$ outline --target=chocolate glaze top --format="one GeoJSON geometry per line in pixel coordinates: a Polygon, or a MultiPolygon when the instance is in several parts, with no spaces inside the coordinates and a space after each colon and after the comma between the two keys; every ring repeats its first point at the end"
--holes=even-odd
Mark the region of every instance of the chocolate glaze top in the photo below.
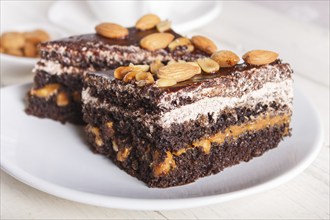
{"type": "MultiPolygon", "coordinates": [[[[63,43],[72,43],[77,44],[87,42],[102,42],[109,45],[131,46],[132,45],[138,46],[141,39],[146,36],[155,33],[159,33],[156,28],[151,29],[142,31],[137,29],[133,27],[129,28],[128,27],[129,33],[125,38],[107,38],[102,36],[98,34],[87,34],[83,35],[73,36],[55,41],[52,42],[63,43]]],[[[182,36],[178,34],[172,30],[169,30],[165,33],[170,33],[174,35],[176,39],[177,38],[182,36]]]]}
{"type": "MultiPolygon", "coordinates": [[[[96,34],[90,34],[78,35],[56,40],[42,43],[41,42],[40,47],[41,51],[47,51],[55,45],[55,47],[64,46],[69,48],[74,51],[83,52],[82,48],[86,47],[89,48],[100,44],[111,46],[123,46],[129,47],[131,46],[140,47],[140,40],[146,36],[155,33],[159,33],[156,28],[151,29],[142,31],[135,28],[136,27],[128,28],[129,32],[128,36],[124,38],[107,38],[95,33],[96,34]]],[[[162,55],[171,54],[175,58],[186,60],[186,58],[184,58],[185,54],[189,54],[189,56],[194,57],[202,57],[209,56],[208,54],[196,48],[191,52],[187,52],[185,47],[178,47],[172,52],[167,48],[159,50],[162,55]]],[[[183,37],[171,29],[164,33],[169,33],[174,35],[175,39],[181,37],[183,37]]],[[[154,54],[158,54],[158,50],[152,51],[154,54]]]]}
{"type": "MultiPolygon", "coordinates": [[[[258,67],[257,66],[246,64],[248,63],[242,63],[236,65],[232,67],[222,68],[217,72],[211,74],[203,72],[185,81],[181,82],[169,87],[159,88],[160,89],[165,91],[166,92],[176,92],[182,89],[193,89],[198,86],[203,82],[208,81],[212,81],[211,79],[223,77],[232,77],[232,74],[236,72],[240,72],[254,68],[258,67]]],[[[108,79],[112,81],[112,80],[116,80],[114,77],[114,70],[111,70],[107,71],[103,71],[92,73],[89,74],[93,75],[103,77],[108,79]]],[[[279,59],[268,65],[274,65],[283,63],[279,59]]]]}

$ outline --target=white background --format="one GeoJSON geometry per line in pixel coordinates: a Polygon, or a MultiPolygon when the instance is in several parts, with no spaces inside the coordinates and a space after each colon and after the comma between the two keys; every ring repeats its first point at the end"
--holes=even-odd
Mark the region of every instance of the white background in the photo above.
{"type": "MultiPolygon", "coordinates": [[[[176,211],[157,211],[151,212],[118,210],[91,206],[69,201],[52,196],[34,189],[14,179],[5,173],[1,171],[1,219],[8,219],[129,219],[142,219],[146,218],[161,219],[280,219],[329,219],[329,1],[273,2],[234,2],[224,1],[222,13],[212,22],[199,29],[194,31],[209,36],[220,44],[219,49],[227,45],[241,51],[259,48],[266,48],[279,52],[280,57],[292,64],[295,74],[295,82],[312,101],[321,116],[325,132],[322,150],[317,158],[310,167],[293,180],[273,190],[244,198],[219,204],[199,208],[176,211]]],[[[41,1],[27,2],[1,1],[1,28],[29,22],[47,23],[47,11],[52,2],[41,1]]]]}

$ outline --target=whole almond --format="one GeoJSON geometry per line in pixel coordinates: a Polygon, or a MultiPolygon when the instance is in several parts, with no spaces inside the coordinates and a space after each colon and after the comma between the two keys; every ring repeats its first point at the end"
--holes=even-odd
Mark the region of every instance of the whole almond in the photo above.
{"type": "Polygon", "coordinates": [[[171,42],[168,46],[170,50],[171,51],[175,50],[178,46],[186,46],[188,51],[191,52],[194,50],[194,46],[193,46],[191,41],[189,41],[191,40],[185,37],[181,37],[179,38],[178,38],[171,42]]]}
{"type": "Polygon", "coordinates": [[[159,87],[167,87],[172,86],[178,83],[173,79],[169,79],[163,78],[164,79],[159,79],[156,81],[156,85],[159,87]]]}
{"type": "Polygon", "coordinates": [[[217,49],[217,47],[214,43],[213,41],[206,37],[202,36],[193,36],[191,40],[194,46],[206,53],[210,54],[214,53],[217,49]]]}
{"type": "Polygon", "coordinates": [[[211,58],[217,62],[220,66],[221,67],[231,67],[237,64],[240,60],[240,59],[234,52],[227,50],[220,50],[222,51],[218,51],[212,54],[211,58]]]}
{"type": "Polygon", "coordinates": [[[218,63],[215,61],[209,58],[201,58],[197,60],[197,62],[203,71],[207,73],[213,73],[218,71],[220,67],[218,63]]]}
{"type": "Polygon", "coordinates": [[[12,49],[12,50],[16,49],[20,49],[24,46],[25,42],[25,39],[23,34],[18,32],[7,32],[3,34],[1,38],[1,46],[5,49],[12,49]]]}
{"type": "Polygon", "coordinates": [[[140,44],[141,47],[150,51],[154,51],[159,49],[163,49],[167,47],[173,40],[174,39],[174,35],[167,33],[156,33],[148,35],[141,39],[140,44]]]}
{"type": "Polygon", "coordinates": [[[252,50],[243,55],[243,60],[247,63],[253,65],[257,65],[257,66],[261,65],[265,65],[273,62],[278,58],[278,54],[274,52],[265,50],[252,50]]]}
{"type": "Polygon", "coordinates": [[[44,42],[50,40],[50,38],[49,34],[45,31],[41,29],[38,29],[30,32],[26,32],[25,31],[24,36],[26,40],[27,41],[32,43],[35,44],[42,42],[44,42]]]}
{"type": "Polygon", "coordinates": [[[135,27],[140,30],[148,30],[154,28],[157,24],[161,22],[161,20],[157,15],[153,14],[147,14],[143,16],[142,16],[136,23],[135,27]]]}
{"type": "Polygon", "coordinates": [[[200,73],[200,69],[198,66],[192,65],[188,63],[172,63],[174,64],[170,64],[159,69],[158,73],[157,75],[159,79],[172,79],[176,81],[177,82],[179,82],[187,80],[200,73]]]}
{"type": "Polygon", "coordinates": [[[111,38],[125,38],[128,34],[128,29],[120,25],[113,23],[101,23],[95,27],[96,32],[100,35],[104,37],[111,38]]]}
{"type": "Polygon", "coordinates": [[[163,32],[167,31],[171,29],[171,22],[167,20],[163,21],[162,21],[156,25],[156,27],[159,32],[163,32]]]}

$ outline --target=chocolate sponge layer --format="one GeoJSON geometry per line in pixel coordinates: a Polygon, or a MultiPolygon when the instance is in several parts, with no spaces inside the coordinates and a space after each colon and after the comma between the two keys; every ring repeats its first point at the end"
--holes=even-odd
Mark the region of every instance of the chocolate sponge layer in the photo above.
{"type": "MultiPolygon", "coordinates": [[[[143,181],[150,187],[158,187],[162,188],[186,184],[193,182],[199,178],[218,173],[224,169],[244,161],[246,162],[261,155],[270,149],[277,147],[279,143],[287,133],[289,126],[288,124],[284,124],[275,126],[256,131],[252,131],[244,133],[236,139],[230,139],[221,144],[212,143],[210,153],[206,154],[201,148],[193,148],[178,156],[173,156],[176,166],[167,175],[153,176],[152,164],[160,161],[154,161],[153,153],[154,155],[153,147],[147,148],[146,145],[141,145],[131,148],[129,155],[126,159],[122,161],[118,160],[117,152],[126,145],[117,144],[114,147],[112,140],[108,137],[101,134],[100,138],[104,140],[103,146],[101,147],[95,143],[95,134],[91,132],[87,131],[87,137],[92,149],[96,152],[104,155],[111,159],[115,164],[129,174],[143,181]]],[[[163,156],[166,153],[162,152],[163,156]]],[[[162,159],[165,157],[159,157],[162,159]]]]}
{"type": "Polygon", "coordinates": [[[97,127],[103,127],[106,123],[111,122],[113,123],[113,128],[117,136],[125,137],[127,143],[135,146],[145,142],[149,143],[156,148],[164,150],[178,150],[190,143],[198,140],[206,134],[212,135],[220,131],[223,131],[231,125],[239,125],[249,121],[261,115],[286,113],[290,112],[287,106],[282,106],[275,102],[267,104],[258,103],[254,108],[237,108],[224,112],[218,116],[216,120],[211,117],[202,117],[197,120],[192,121],[188,121],[184,123],[174,123],[169,128],[165,128],[154,122],[146,125],[141,122],[141,115],[132,116],[123,114],[125,113],[112,111],[106,108],[97,108],[93,105],[84,105],[83,112],[85,122],[97,127]],[[150,128],[150,127],[152,127],[152,133],[150,128]]]}

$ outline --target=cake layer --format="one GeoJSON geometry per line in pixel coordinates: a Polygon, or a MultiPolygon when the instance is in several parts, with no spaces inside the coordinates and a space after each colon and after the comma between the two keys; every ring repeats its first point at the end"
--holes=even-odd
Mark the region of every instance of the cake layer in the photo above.
{"type": "Polygon", "coordinates": [[[121,168],[131,175],[136,177],[146,183],[151,187],[166,187],[185,184],[192,182],[201,177],[220,172],[225,168],[234,165],[243,161],[248,161],[254,157],[262,155],[266,151],[270,149],[275,148],[283,137],[289,135],[289,116],[277,116],[270,118],[261,118],[252,122],[246,122],[240,126],[234,125],[230,127],[225,131],[217,133],[213,135],[209,135],[195,143],[188,143],[189,146],[177,151],[168,151],[160,150],[156,147],[146,143],[138,145],[129,145],[119,137],[109,138],[109,131],[104,131],[103,128],[94,127],[90,125],[86,129],[89,142],[94,150],[99,153],[104,154],[112,160],[121,168]]]}
{"type": "Polygon", "coordinates": [[[148,141],[151,143],[156,143],[159,148],[170,149],[174,148],[178,149],[185,144],[200,138],[205,132],[212,134],[219,130],[225,130],[229,125],[238,124],[257,117],[262,114],[275,115],[292,115],[292,91],[291,87],[285,88],[287,85],[291,86],[291,80],[287,80],[280,83],[270,83],[270,87],[266,84],[260,89],[239,98],[215,97],[210,99],[206,99],[171,110],[163,114],[156,114],[150,113],[142,109],[135,111],[131,111],[124,107],[113,106],[107,103],[100,103],[97,98],[88,95],[88,89],[83,91],[82,97],[84,104],[84,120],[88,123],[93,125],[98,124],[105,124],[108,122],[112,122],[116,131],[123,136],[133,134],[133,138],[130,142],[137,144],[142,141],[148,141]],[[198,102],[203,102],[201,106],[198,102]],[[163,122],[168,119],[167,123],[163,122]]]}
{"type": "MultiPolygon", "coordinates": [[[[71,91],[81,93],[83,75],[90,72],[106,70],[115,68],[121,65],[150,63],[156,59],[165,62],[172,60],[186,60],[188,61],[207,56],[206,53],[196,48],[192,51],[187,50],[187,46],[179,46],[172,50],[168,48],[151,51],[142,48],[139,43],[142,38],[153,33],[159,33],[155,28],[144,31],[140,31],[134,28],[129,28],[129,33],[128,37],[121,39],[117,39],[105,38],[98,34],[91,34],[75,36],[63,39],[42,43],[40,46],[40,53],[41,59],[35,66],[34,71],[36,74],[33,87],[32,89],[39,89],[44,87],[49,84],[58,83],[65,90],[69,93],[71,91]]],[[[71,102],[67,107],[67,111],[63,116],[59,117],[63,111],[52,99],[42,100],[42,97],[34,97],[34,101],[30,101],[34,95],[29,91],[27,112],[32,115],[55,119],[53,120],[65,119],[69,121],[76,121],[76,118],[81,117],[81,106],[74,106],[80,104],[74,103],[71,107],[71,102]],[[40,100],[37,102],[43,102],[42,110],[37,106],[33,106],[36,100],[40,100]],[[44,110],[48,108],[53,109],[54,113],[45,115],[44,110]],[[55,109],[59,109],[59,113],[55,114],[55,109]],[[69,112],[70,108],[73,112],[69,112]]],[[[166,32],[173,34],[177,38],[182,36],[170,30],[166,32]]]]}
{"type": "Polygon", "coordinates": [[[78,74],[72,74],[64,72],[63,74],[59,75],[50,74],[42,70],[38,70],[35,74],[34,80],[34,84],[30,91],[28,92],[27,97],[26,113],[42,118],[50,118],[64,123],[67,121],[76,124],[84,124],[82,117],[82,105],[81,100],[82,80],[82,75],[78,74]]]}
{"type": "MultiPolygon", "coordinates": [[[[212,134],[220,129],[225,129],[229,126],[238,123],[238,124],[255,117],[262,113],[266,113],[270,115],[276,115],[280,114],[291,115],[292,111],[292,102],[293,94],[292,87],[291,70],[287,67],[287,71],[274,71],[269,73],[258,71],[254,68],[244,72],[246,80],[238,86],[235,82],[240,81],[233,77],[225,76],[234,82],[227,86],[227,90],[220,96],[214,96],[210,95],[194,102],[189,102],[176,108],[159,111],[153,111],[145,99],[140,100],[140,107],[135,109],[129,102],[134,102],[133,98],[120,93],[116,96],[121,97],[122,103],[117,103],[110,100],[106,94],[111,88],[107,77],[92,77],[88,75],[82,95],[82,99],[84,104],[84,118],[87,123],[94,124],[113,122],[117,131],[122,135],[133,133],[135,135],[131,142],[138,144],[138,142],[147,140],[151,143],[157,143],[158,148],[180,148],[185,144],[200,138],[205,132],[212,134]],[[239,90],[236,88],[243,88],[246,92],[239,94],[230,91],[239,90]],[[244,89],[249,85],[257,84],[263,82],[263,84],[248,89],[244,89]],[[262,78],[261,82],[253,78],[255,77],[262,78]],[[91,88],[99,89],[93,92],[91,88]]],[[[196,91],[214,94],[211,91],[219,92],[222,88],[221,84],[213,87],[202,90],[199,89],[196,91]]],[[[127,84],[127,88],[126,93],[140,92],[143,88],[140,90],[133,87],[128,90],[128,86],[133,84],[127,84]]],[[[156,92],[162,88],[153,88],[156,92]]],[[[278,70],[278,67],[271,66],[275,69],[278,70]]]]}
{"type": "MultiPolygon", "coordinates": [[[[139,109],[143,108],[148,110],[148,113],[158,113],[170,110],[205,99],[209,99],[215,97],[225,97],[229,100],[241,97],[261,88],[268,82],[278,83],[287,80],[287,85],[282,86],[290,86],[292,70],[288,64],[282,64],[278,59],[276,62],[268,65],[257,67],[244,64],[240,64],[230,68],[223,68],[214,74],[199,74],[186,81],[178,83],[172,87],[159,88],[153,84],[141,87],[133,83],[126,83],[115,79],[112,71],[92,73],[85,78],[85,88],[89,88],[89,95],[97,97],[101,103],[108,103],[112,105],[124,106],[127,109],[139,109]]],[[[224,100],[218,100],[221,102],[224,100]]]]}
{"type": "Polygon", "coordinates": [[[277,105],[274,101],[274,103],[263,104],[259,103],[253,108],[238,108],[226,111],[224,111],[214,120],[210,117],[201,117],[197,120],[193,120],[183,123],[175,123],[169,128],[165,128],[158,125],[155,123],[146,125],[143,123],[143,119],[135,117],[127,117],[119,112],[112,112],[111,109],[107,110],[107,108],[97,109],[92,105],[84,105],[84,121],[93,125],[101,125],[106,126],[110,121],[113,125],[113,130],[119,135],[126,137],[127,143],[139,144],[142,142],[148,142],[153,144],[157,144],[158,149],[179,149],[187,143],[191,142],[200,138],[206,133],[213,134],[220,130],[224,130],[230,126],[235,124],[239,125],[247,121],[252,120],[261,115],[266,114],[274,116],[277,115],[291,115],[291,109],[286,106],[277,105]]]}
{"type": "Polygon", "coordinates": [[[34,89],[30,90],[27,96],[28,102],[26,109],[26,113],[32,115],[42,118],[51,118],[55,120],[59,121],[63,123],[68,122],[76,124],[84,124],[82,119],[81,102],[81,97],[79,92],[70,90],[56,83],[48,84],[43,87],[38,89],[34,89]]]}
{"type": "MultiPolygon", "coordinates": [[[[173,60],[194,60],[200,57],[208,56],[207,54],[197,49],[192,52],[188,52],[184,47],[179,48],[173,52],[170,52],[168,48],[154,51],[145,50],[139,46],[139,43],[142,38],[153,33],[158,33],[157,29],[155,28],[148,30],[140,31],[135,28],[129,28],[129,34],[127,38],[121,39],[114,39],[102,37],[101,35],[95,34],[91,34],[81,35],[44,43],[40,45],[41,58],[47,60],[55,61],[64,65],[82,68],[84,69],[93,67],[97,70],[106,69],[104,68],[111,69],[118,67],[120,65],[127,65],[131,63],[139,64],[148,63],[148,64],[157,59],[165,61],[173,60]]],[[[167,33],[171,33],[177,38],[181,36],[172,30],[167,31],[167,33]]]]}

